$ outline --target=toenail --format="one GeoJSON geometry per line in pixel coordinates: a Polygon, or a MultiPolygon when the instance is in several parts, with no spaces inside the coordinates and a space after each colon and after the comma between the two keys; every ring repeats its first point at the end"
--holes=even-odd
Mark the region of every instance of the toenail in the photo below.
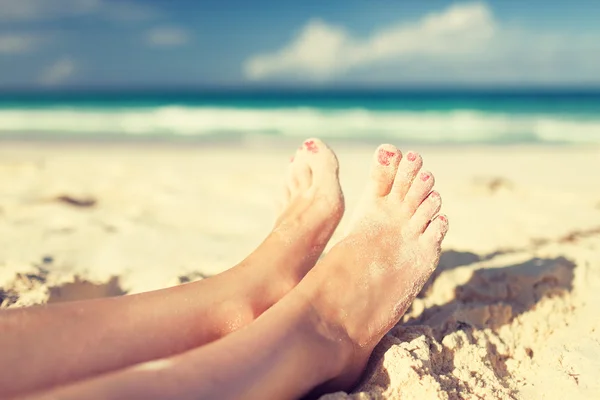
{"type": "Polygon", "coordinates": [[[417,157],[417,155],[415,153],[411,152],[410,151],[407,155],[407,159],[410,161],[415,161],[417,157]]]}
{"type": "Polygon", "coordinates": [[[315,142],[311,140],[310,141],[306,141],[304,144],[309,152],[316,153],[318,152],[318,148],[315,142]]]}
{"type": "Polygon", "coordinates": [[[430,196],[434,198],[439,198],[440,196],[440,194],[438,192],[434,191],[432,191],[430,196]]]}
{"type": "Polygon", "coordinates": [[[429,173],[423,172],[420,177],[422,181],[427,181],[432,176],[429,173]]]}
{"type": "Polygon", "coordinates": [[[438,217],[441,221],[446,222],[448,222],[447,218],[445,216],[441,215],[438,217]]]}
{"type": "Polygon", "coordinates": [[[378,153],[378,161],[381,165],[388,166],[390,165],[391,159],[392,158],[394,157],[395,153],[396,152],[389,151],[384,149],[380,149],[378,153]]]}
{"type": "Polygon", "coordinates": [[[295,159],[295,157],[293,156],[290,157],[290,162],[293,162],[295,159]]]}

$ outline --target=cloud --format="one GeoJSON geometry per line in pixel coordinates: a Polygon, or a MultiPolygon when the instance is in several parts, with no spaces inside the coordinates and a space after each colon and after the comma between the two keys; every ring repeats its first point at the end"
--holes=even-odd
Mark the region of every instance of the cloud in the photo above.
{"type": "Polygon", "coordinates": [[[160,27],[151,30],[146,33],[145,38],[148,45],[156,47],[175,47],[185,45],[190,39],[189,33],[185,29],[178,27],[160,27]]]}
{"type": "Polygon", "coordinates": [[[600,53],[600,37],[539,33],[502,26],[495,18],[487,5],[481,2],[454,4],[441,12],[433,13],[411,23],[401,23],[373,32],[370,36],[361,38],[351,35],[344,27],[331,25],[319,19],[310,20],[291,42],[280,50],[250,57],[243,65],[245,75],[249,80],[286,79],[325,81],[347,78],[365,81],[413,82],[418,80],[490,82],[598,79],[593,70],[600,67],[600,57],[591,55],[600,53]],[[566,54],[578,61],[576,66],[564,61],[566,54]]]}
{"type": "Polygon", "coordinates": [[[50,86],[57,85],[61,84],[69,78],[76,72],[76,66],[75,61],[68,57],[64,58],[60,59],[44,69],[40,75],[39,80],[41,84],[50,86]]]}
{"type": "Polygon", "coordinates": [[[11,54],[26,53],[33,50],[41,40],[40,38],[34,35],[26,34],[0,34],[0,54],[11,54]]]}
{"type": "Polygon", "coordinates": [[[136,3],[126,1],[112,2],[105,0],[0,0],[0,21],[20,22],[24,21],[41,20],[49,20],[76,17],[87,15],[96,15],[107,19],[116,20],[137,20],[150,19],[154,17],[158,14],[153,8],[136,3]]]}

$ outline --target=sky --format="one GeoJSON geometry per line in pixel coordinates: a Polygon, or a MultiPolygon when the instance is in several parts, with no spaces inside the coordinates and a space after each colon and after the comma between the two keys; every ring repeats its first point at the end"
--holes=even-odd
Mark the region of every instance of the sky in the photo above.
{"type": "Polygon", "coordinates": [[[276,85],[307,86],[481,85],[488,86],[516,85],[535,86],[600,86],[600,0],[549,1],[522,0],[476,1],[420,0],[102,0],[0,0],[0,90],[14,88],[125,87],[267,87],[276,85]]]}

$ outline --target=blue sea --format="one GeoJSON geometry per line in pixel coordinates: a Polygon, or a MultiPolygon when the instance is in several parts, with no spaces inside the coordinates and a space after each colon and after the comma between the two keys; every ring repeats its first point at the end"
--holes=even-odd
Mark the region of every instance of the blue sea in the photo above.
{"type": "Polygon", "coordinates": [[[324,138],[382,140],[437,144],[504,144],[527,143],[562,144],[600,144],[600,91],[570,90],[339,90],[200,91],[161,91],[31,92],[0,93],[0,137],[75,137],[154,138],[243,138],[247,136],[298,137],[318,136],[324,138]]]}

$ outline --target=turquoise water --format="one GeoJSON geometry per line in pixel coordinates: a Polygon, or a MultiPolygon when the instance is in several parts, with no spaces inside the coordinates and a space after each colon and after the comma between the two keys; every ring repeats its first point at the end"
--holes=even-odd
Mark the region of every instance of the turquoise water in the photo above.
{"type": "Polygon", "coordinates": [[[192,91],[64,93],[24,93],[0,94],[0,135],[19,136],[35,135],[54,136],[108,135],[128,137],[169,137],[188,136],[200,138],[257,135],[303,137],[316,135],[324,138],[383,139],[428,143],[600,143],[600,91],[436,91],[432,90],[412,91],[273,91],[246,91],[196,92],[192,91]]]}

